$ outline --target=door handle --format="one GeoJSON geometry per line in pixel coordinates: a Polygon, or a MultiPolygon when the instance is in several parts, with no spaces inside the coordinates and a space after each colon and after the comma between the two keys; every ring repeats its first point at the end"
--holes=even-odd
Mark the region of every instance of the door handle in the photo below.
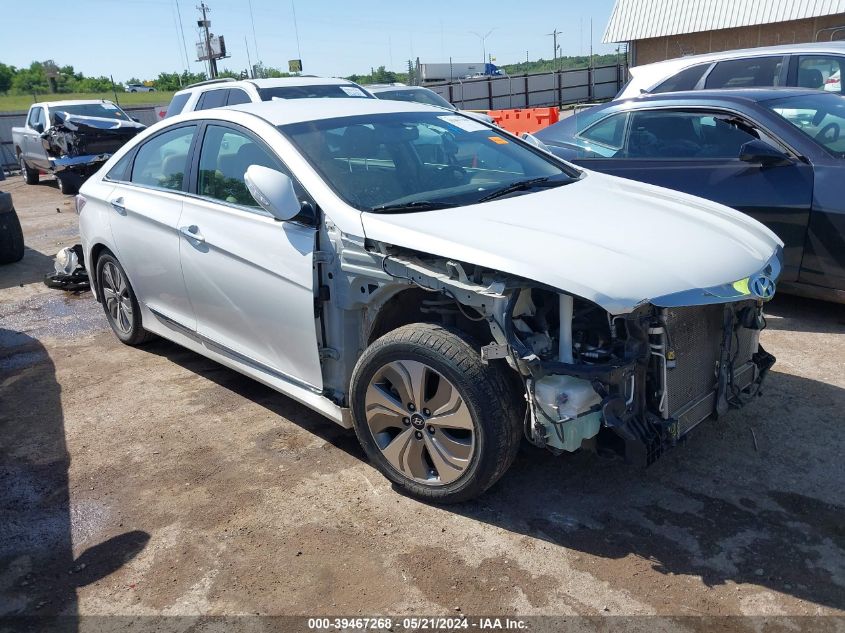
{"type": "Polygon", "coordinates": [[[201,243],[205,242],[204,236],[200,233],[198,225],[191,225],[189,226],[184,226],[179,229],[180,233],[184,236],[196,242],[201,243]]]}
{"type": "Polygon", "coordinates": [[[114,210],[121,214],[125,214],[126,210],[124,205],[124,201],[123,197],[119,197],[109,201],[114,210]]]}

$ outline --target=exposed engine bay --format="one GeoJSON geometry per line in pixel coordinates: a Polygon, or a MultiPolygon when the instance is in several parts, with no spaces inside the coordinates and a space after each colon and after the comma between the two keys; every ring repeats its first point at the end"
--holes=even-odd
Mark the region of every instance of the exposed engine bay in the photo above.
{"type": "Polygon", "coordinates": [[[525,398],[524,434],[529,441],[559,454],[584,449],[617,454],[636,464],[649,465],[704,419],[724,415],[730,408],[741,407],[760,392],[760,387],[775,358],[759,347],[759,333],[765,326],[762,300],[749,293],[739,300],[718,300],[688,307],[661,307],[645,302],[630,313],[614,315],[592,302],[525,279],[468,264],[374,242],[353,241],[330,226],[320,237],[331,241],[340,258],[318,255],[320,342],[326,395],[342,406],[348,406],[345,390],[351,370],[347,355],[334,351],[353,337],[361,350],[377,337],[408,319],[439,322],[465,330],[478,340],[482,359],[489,363],[507,363],[514,371],[514,379],[525,398]]]}
{"type": "Polygon", "coordinates": [[[69,169],[86,176],[95,171],[115,152],[128,141],[147,127],[134,121],[117,120],[110,118],[77,115],[62,111],[51,111],[50,120],[51,126],[41,134],[41,142],[48,155],[52,159],[57,172],[69,169]]]}

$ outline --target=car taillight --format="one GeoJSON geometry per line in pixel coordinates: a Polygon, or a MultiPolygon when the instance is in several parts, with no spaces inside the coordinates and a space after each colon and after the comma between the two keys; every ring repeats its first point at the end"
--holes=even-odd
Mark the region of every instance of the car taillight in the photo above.
{"type": "Polygon", "coordinates": [[[75,197],[75,207],[77,214],[80,214],[88,200],[81,194],[77,194],[75,197]]]}
{"type": "Polygon", "coordinates": [[[832,77],[831,77],[827,79],[825,83],[828,84],[833,84],[838,83],[841,81],[839,79],[832,77]]]}

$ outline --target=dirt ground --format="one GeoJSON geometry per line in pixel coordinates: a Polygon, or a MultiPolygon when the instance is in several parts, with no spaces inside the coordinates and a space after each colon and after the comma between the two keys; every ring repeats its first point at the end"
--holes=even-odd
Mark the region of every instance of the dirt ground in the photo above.
{"type": "Polygon", "coordinates": [[[702,424],[687,442],[646,471],[585,455],[558,457],[527,446],[503,480],[476,502],[450,507],[428,506],[400,495],[367,463],[352,433],[247,378],[163,340],[138,350],[119,344],[89,292],[75,296],[40,284],[57,250],[78,240],[72,198],[60,195],[51,178],[28,188],[15,176],[0,186],[13,194],[28,246],[23,263],[0,267],[0,614],[210,614],[386,614],[789,615],[845,614],[845,308],[781,295],[771,305],[762,344],[778,358],[763,398],[727,418],[702,424]]]}

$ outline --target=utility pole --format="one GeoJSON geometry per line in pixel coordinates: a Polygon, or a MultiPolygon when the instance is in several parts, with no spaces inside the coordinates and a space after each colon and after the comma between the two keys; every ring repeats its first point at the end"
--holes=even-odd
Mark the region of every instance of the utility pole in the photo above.
{"type": "Polygon", "coordinates": [[[556,71],[558,70],[557,57],[558,51],[557,36],[563,33],[555,28],[551,34],[546,34],[553,37],[553,45],[554,49],[553,58],[553,70],[556,71]]]}
{"type": "Polygon", "coordinates": [[[213,55],[211,45],[209,28],[210,24],[206,14],[210,10],[204,2],[201,2],[200,6],[196,7],[202,14],[202,19],[198,25],[204,30],[204,41],[206,54],[208,58],[210,79],[215,79],[217,76],[217,71],[216,60],[213,55]]]}

